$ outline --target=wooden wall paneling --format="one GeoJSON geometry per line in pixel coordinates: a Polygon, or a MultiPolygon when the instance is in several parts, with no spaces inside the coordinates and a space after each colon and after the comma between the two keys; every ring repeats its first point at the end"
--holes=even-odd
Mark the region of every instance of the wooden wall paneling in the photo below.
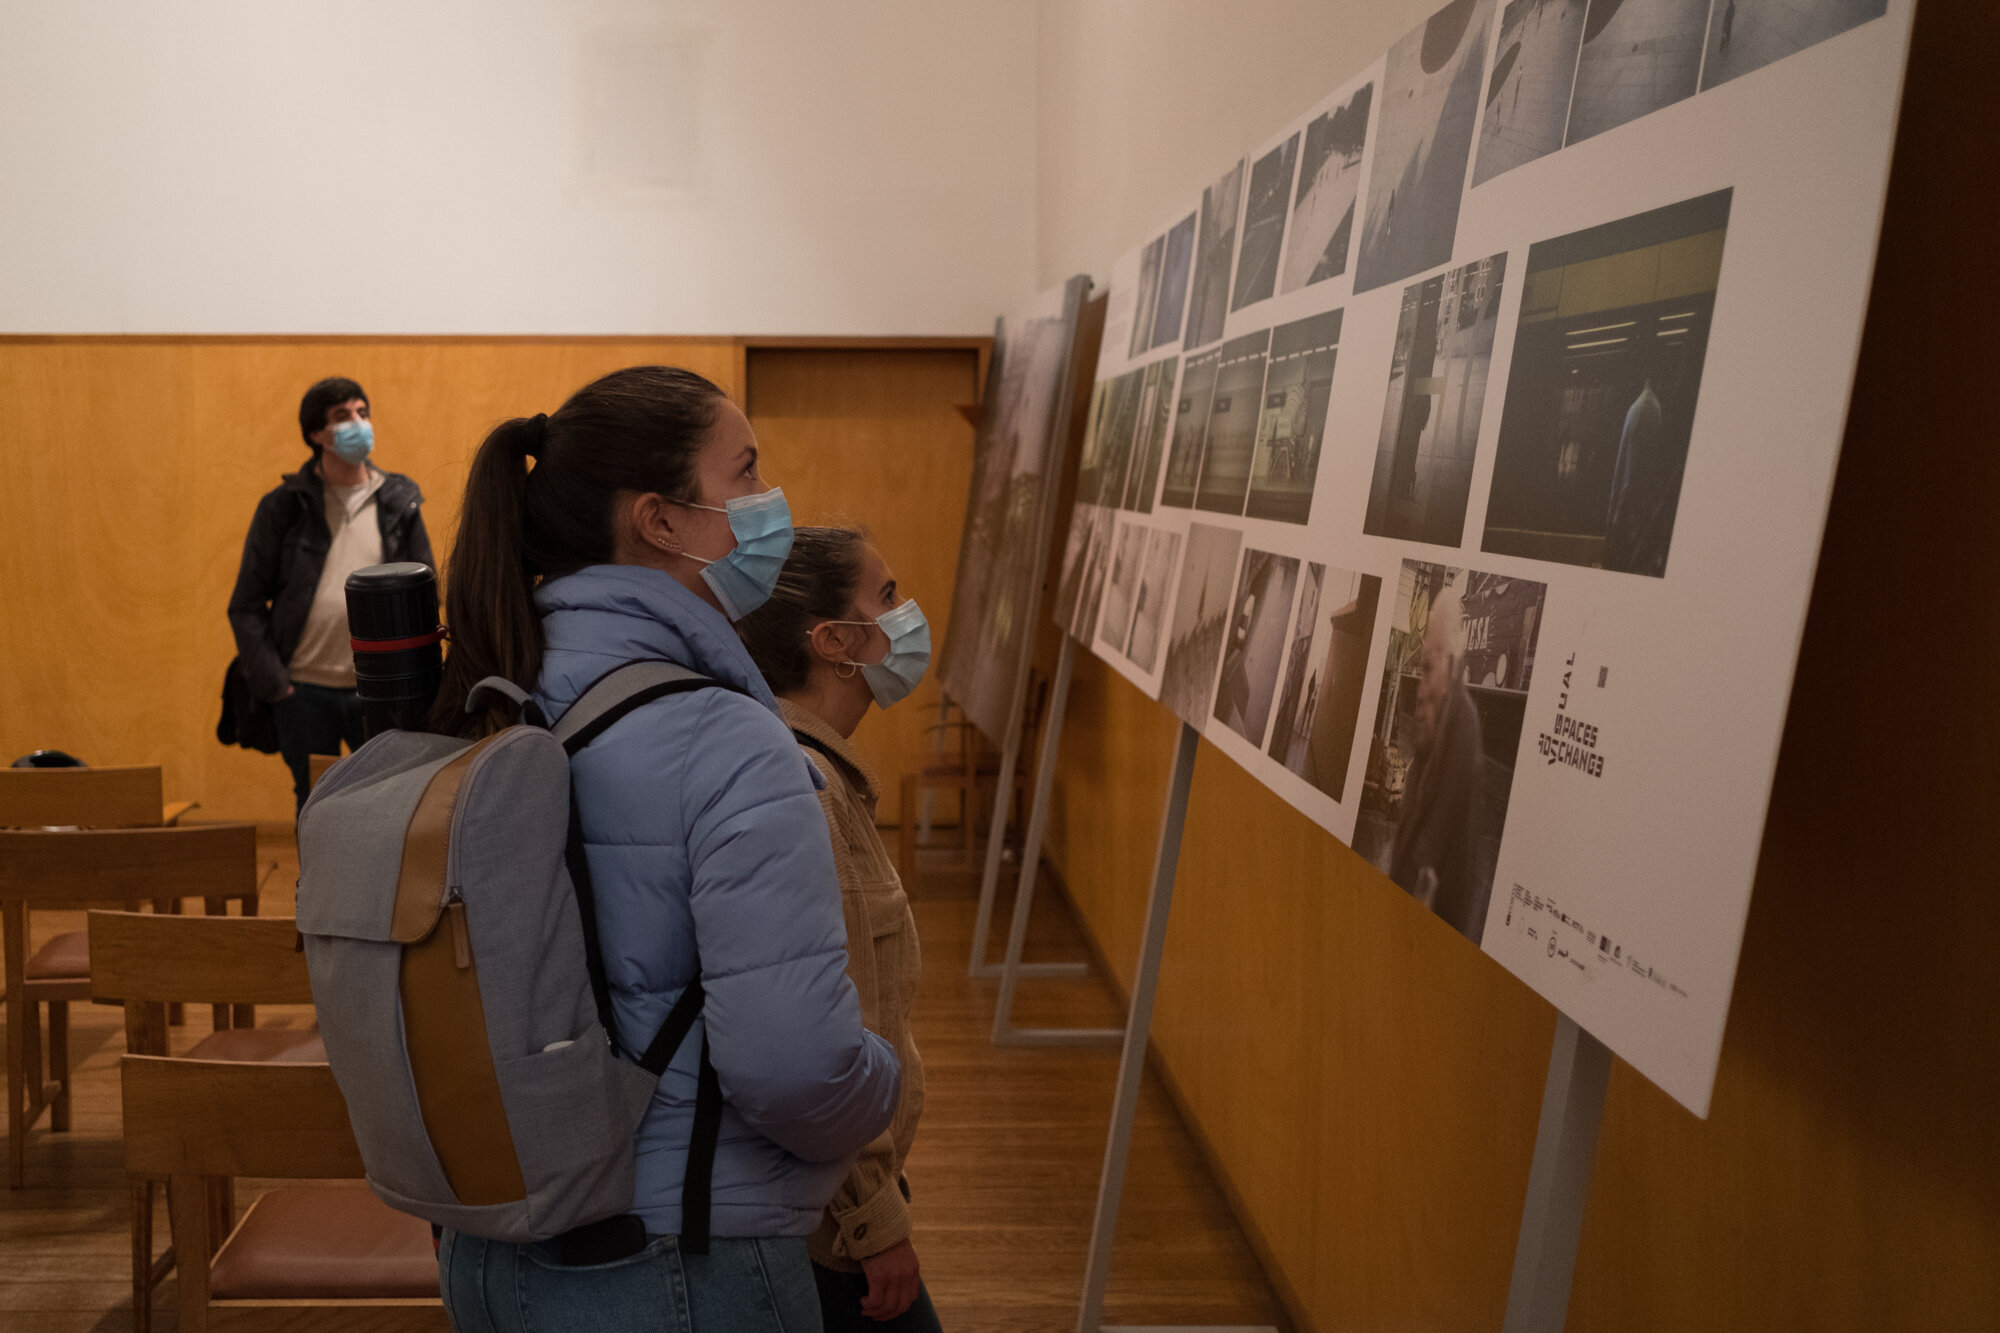
{"type": "Polygon", "coordinates": [[[1990,675],[2000,641],[1982,595],[2000,499],[2000,466],[1981,420],[1990,392],[1981,374],[1938,373],[1986,345],[1997,286],[1988,216],[2000,190],[1991,156],[1967,158],[1963,145],[1993,140],[2000,118],[1984,56],[2000,35],[1991,6],[1918,5],[1910,69],[1858,377],[1809,613],[1709,1122],[1696,1122],[1624,1067],[1615,1067],[1573,1299],[1573,1329],[1616,1328],[1642,1309],[1657,1327],[1890,1330],[2000,1328],[2000,1007],[1990,953],[2000,925],[1994,854],[2000,845],[2000,713],[1990,675]]]}
{"type": "MultiPolygon", "coordinates": [[[[749,411],[764,452],[764,475],[784,487],[798,524],[862,524],[873,532],[903,590],[921,601],[937,645],[944,641],[971,471],[973,431],[955,408],[976,398],[976,350],[957,339],[947,347],[750,346],[748,358],[749,411]]],[[[932,677],[895,710],[873,710],[853,739],[885,785],[877,817],[886,824],[900,821],[897,775],[931,758],[931,736],[925,729],[936,718],[937,684],[932,677]]]]}
{"type": "MultiPolygon", "coordinates": [[[[1990,7],[1921,5],[1867,337],[1774,793],[1710,1120],[1697,1120],[1621,1063],[1612,1077],[1568,1324],[1578,1333],[1639,1328],[1854,1333],[2000,1327],[2000,1013],[1988,953],[2000,930],[1994,863],[2000,792],[2000,707],[1988,676],[2000,644],[1981,598],[2000,486],[1980,377],[1951,371],[1986,343],[1995,281],[1984,205],[2000,195],[1990,160],[1974,168],[1962,145],[1994,138],[1999,103],[1979,92],[1996,16],[1990,7]]],[[[1551,1008],[1212,749],[1202,748],[1153,1036],[1169,1076],[1222,1166],[1302,1329],[1499,1327],[1554,1016],[1551,1008]]],[[[1174,720],[1094,659],[1078,664],[1051,844],[1079,917],[1123,983],[1129,984],[1174,720]]]]}
{"type": "Polygon", "coordinates": [[[213,737],[222,672],[234,651],[224,612],[256,499],[308,456],[295,427],[298,400],[309,383],[330,373],[356,377],[371,393],[381,466],[412,475],[424,489],[426,521],[442,560],[456,527],[457,505],[471,454],[490,427],[508,416],[551,410],[588,379],[626,365],[664,361],[697,369],[741,395],[732,340],[624,339],[12,337],[0,340],[0,390],[9,406],[5,434],[11,476],[0,492],[0,659],[0,762],[39,746],[60,746],[96,764],[161,763],[170,795],[201,800],[205,817],[290,820],[289,778],[279,758],[219,745],[213,737]]]}

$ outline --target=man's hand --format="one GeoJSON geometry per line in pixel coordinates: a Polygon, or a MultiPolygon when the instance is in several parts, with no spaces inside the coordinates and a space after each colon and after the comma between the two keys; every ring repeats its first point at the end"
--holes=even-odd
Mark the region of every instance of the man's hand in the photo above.
{"type": "Polygon", "coordinates": [[[893,1319],[906,1311],[914,1301],[919,1289],[919,1262],[911,1242],[906,1239],[888,1249],[860,1260],[868,1285],[868,1290],[860,1305],[861,1314],[878,1321],[893,1319]]]}

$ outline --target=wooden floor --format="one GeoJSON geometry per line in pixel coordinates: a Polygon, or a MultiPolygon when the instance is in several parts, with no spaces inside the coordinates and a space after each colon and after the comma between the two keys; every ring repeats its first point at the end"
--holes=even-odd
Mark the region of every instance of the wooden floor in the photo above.
{"type": "MultiPolygon", "coordinates": [[[[1116,1050],[995,1048],[989,1039],[995,983],[965,977],[977,884],[969,875],[931,869],[912,896],[927,964],[914,1019],[928,1079],[928,1107],[908,1171],[915,1197],[915,1244],[943,1324],[954,1333],[1052,1333],[1073,1328],[1117,1061],[1116,1050]]],[[[26,1189],[0,1192],[0,1332],[113,1333],[130,1329],[128,1216],[119,1131],[117,1061],[123,1047],[121,1011],[89,1004],[71,1007],[75,1102],[73,1131],[56,1136],[43,1125],[29,1135],[26,1189]]],[[[1106,1324],[1285,1325],[1278,1306],[1198,1151],[1150,1076],[1140,1108],[1105,1317],[1106,1324]]],[[[1110,988],[1094,979],[1024,983],[1017,1007],[1018,1021],[1028,1024],[1109,1026],[1123,1020],[1110,988]]],[[[1034,958],[1085,958],[1083,942],[1058,898],[1044,894],[1028,948],[1034,958]]],[[[296,861],[288,836],[266,839],[265,856],[280,863],[263,911],[288,914],[296,861]]],[[[50,912],[33,917],[37,938],[82,924],[80,914],[50,912]]],[[[207,1010],[191,1010],[174,1040],[179,1050],[207,1033],[207,1010]]],[[[155,1330],[174,1330],[172,1278],[155,1294],[155,1330]]],[[[309,1012],[265,1008],[259,1022],[303,1024],[309,1012]]],[[[237,1192],[240,1207],[258,1192],[248,1181],[237,1192]]],[[[158,1244],[165,1245],[166,1215],[160,1207],[158,1244]]]]}

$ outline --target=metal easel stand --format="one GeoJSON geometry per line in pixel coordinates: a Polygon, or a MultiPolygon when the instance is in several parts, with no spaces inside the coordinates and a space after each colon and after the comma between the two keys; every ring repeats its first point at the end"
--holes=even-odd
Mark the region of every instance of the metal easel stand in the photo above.
{"type": "Polygon", "coordinates": [[[1611,1051],[1562,1013],[1555,1031],[1502,1333],[1560,1333],[1564,1326],[1610,1070],[1611,1051]]]}
{"type": "MultiPolygon", "coordinates": [[[[1106,1151],[1096,1206],[1081,1303],[1076,1326],[1078,1333],[1100,1333],[1111,1255],[1140,1091],[1199,734],[1193,726],[1181,723],[1172,764],[1136,974],[1133,981],[1106,1151]]],[[[1205,1333],[1276,1333],[1265,1325],[1258,1328],[1208,1328],[1205,1333]]],[[[1198,1333],[1192,1328],[1181,1328],[1172,1333],[1198,1333]]]]}
{"type": "MultiPolygon", "coordinates": [[[[920,793],[916,846],[919,850],[929,845],[932,837],[935,811],[935,790],[926,786],[920,793]]],[[[948,724],[951,704],[949,695],[941,692],[938,705],[938,716],[935,726],[934,757],[942,759],[945,752],[945,731],[948,724]]],[[[901,818],[909,818],[908,812],[904,812],[901,818]]],[[[969,842],[969,830],[965,835],[969,842]]]]}
{"type": "MultiPolygon", "coordinates": [[[[1007,823],[1011,813],[1013,776],[1018,759],[1026,697],[1025,671],[1010,712],[999,770],[974,929],[968,975],[974,978],[991,978],[1003,975],[1004,965],[987,961],[991,924],[1004,855],[1007,823]]],[[[1023,883],[1031,884],[1040,860],[1041,826],[1046,824],[1046,800],[1043,795],[1053,779],[1054,756],[1045,742],[1058,731],[1072,667],[1073,641],[1065,635],[1055,688],[1044,729],[1045,745],[1037,764],[1035,816],[1042,823],[1031,829],[1022,858],[1023,883]]],[[[1016,952],[1015,975],[1030,977],[1080,977],[1088,975],[1087,962],[1019,964],[1016,952]]],[[[1026,929],[1022,906],[1017,899],[1015,913],[1020,929],[1026,929]]]]}
{"type": "MultiPolygon", "coordinates": [[[[997,970],[1000,980],[992,1038],[996,1045],[1109,1045],[1119,1043],[1125,1032],[1120,1028],[1018,1028],[1013,1026],[1011,1014],[1017,981],[1024,976],[1080,976],[1086,974],[1085,964],[1022,964],[1021,958],[1049,815],[1060,737],[1073,670],[1076,639],[1064,634],[1039,751],[1030,815],[1023,844],[1019,877],[1004,960],[997,970]]],[[[983,958],[983,943],[976,957],[983,958]]]]}

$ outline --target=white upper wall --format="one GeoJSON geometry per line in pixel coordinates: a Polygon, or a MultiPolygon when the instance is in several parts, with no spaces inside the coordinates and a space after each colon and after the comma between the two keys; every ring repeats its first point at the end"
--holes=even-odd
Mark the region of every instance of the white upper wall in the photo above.
{"type": "Polygon", "coordinates": [[[1174,220],[1230,165],[1383,54],[1394,41],[1445,3],[1441,0],[1041,0],[1039,33],[1038,280],[1044,287],[1076,272],[1089,272],[1102,284],[1115,258],[1174,220]]]}
{"type": "Polygon", "coordinates": [[[337,333],[979,333],[1036,286],[1035,6],[974,0],[729,0],[726,4],[623,0],[0,0],[0,332],[337,333]]]}

